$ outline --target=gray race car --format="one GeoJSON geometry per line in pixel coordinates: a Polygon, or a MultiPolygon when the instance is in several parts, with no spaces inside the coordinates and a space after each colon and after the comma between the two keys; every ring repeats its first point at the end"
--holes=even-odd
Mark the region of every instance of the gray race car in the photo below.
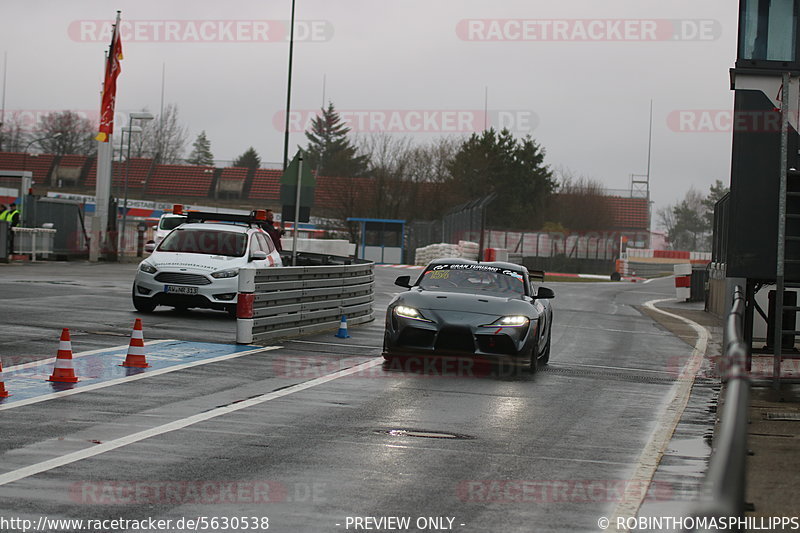
{"type": "Polygon", "coordinates": [[[528,366],[531,372],[549,361],[551,340],[552,310],[549,300],[555,296],[552,290],[542,286],[535,291],[530,278],[543,278],[543,273],[530,274],[524,266],[503,262],[478,262],[461,259],[440,259],[428,264],[412,287],[409,276],[399,276],[394,284],[409,289],[398,295],[391,301],[387,309],[384,342],[384,358],[419,355],[470,356],[497,362],[508,361],[528,366]]]}

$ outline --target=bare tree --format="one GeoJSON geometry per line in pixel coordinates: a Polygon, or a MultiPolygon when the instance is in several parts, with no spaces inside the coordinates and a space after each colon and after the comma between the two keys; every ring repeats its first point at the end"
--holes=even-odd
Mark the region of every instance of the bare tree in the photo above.
{"type": "Polygon", "coordinates": [[[165,107],[163,115],[157,115],[154,120],[143,123],[141,134],[132,136],[131,156],[136,157],[148,157],[156,159],[162,163],[178,163],[182,162],[188,136],[188,129],[180,123],[177,104],[172,103],[165,107]]]}
{"type": "Polygon", "coordinates": [[[39,144],[44,152],[57,155],[75,154],[80,155],[92,155],[96,150],[96,144],[94,140],[96,133],[96,125],[91,121],[72,111],[50,113],[44,116],[41,121],[40,130],[35,134],[45,138],[39,144]]]}
{"type": "Polygon", "coordinates": [[[397,137],[384,133],[378,133],[358,138],[359,152],[368,156],[370,161],[370,176],[375,180],[376,198],[373,208],[373,216],[400,218],[410,221],[414,220],[439,218],[444,210],[454,202],[447,193],[446,187],[450,180],[449,165],[458,149],[460,143],[452,138],[441,138],[428,144],[415,145],[409,137],[397,137]]]}
{"type": "Polygon", "coordinates": [[[5,112],[4,121],[0,126],[0,151],[9,152],[21,152],[27,143],[29,135],[23,125],[23,122],[18,112],[5,112]]]}

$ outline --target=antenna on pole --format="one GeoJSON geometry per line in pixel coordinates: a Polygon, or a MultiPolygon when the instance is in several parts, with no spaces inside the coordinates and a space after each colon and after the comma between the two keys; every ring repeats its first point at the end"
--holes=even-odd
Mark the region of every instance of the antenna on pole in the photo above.
{"type": "Polygon", "coordinates": [[[484,113],[484,130],[485,132],[488,128],[488,86],[485,86],[485,92],[484,113]]]}

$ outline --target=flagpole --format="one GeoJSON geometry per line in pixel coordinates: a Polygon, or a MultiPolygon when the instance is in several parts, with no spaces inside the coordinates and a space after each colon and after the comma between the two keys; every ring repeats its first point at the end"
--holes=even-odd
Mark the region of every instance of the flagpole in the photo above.
{"type": "MultiPolygon", "coordinates": [[[[90,261],[98,261],[102,251],[102,247],[107,241],[112,243],[113,239],[107,239],[107,233],[110,215],[109,211],[111,196],[111,178],[113,154],[113,140],[112,135],[108,134],[105,142],[98,141],[97,152],[97,163],[95,199],[95,215],[92,221],[92,237],[90,241],[90,261]]],[[[117,11],[116,19],[112,35],[112,42],[105,65],[107,69],[109,61],[114,61],[114,49],[120,24],[121,11],[117,11]]],[[[105,86],[109,81],[104,77],[104,91],[110,88],[105,86]]],[[[116,257],[116,253],[109,256],[116,257]]],[[[101,108],[101,121],[103,111],[101,108]]],[[[109,72],[104,72],[105,77],[109,72]]]]}

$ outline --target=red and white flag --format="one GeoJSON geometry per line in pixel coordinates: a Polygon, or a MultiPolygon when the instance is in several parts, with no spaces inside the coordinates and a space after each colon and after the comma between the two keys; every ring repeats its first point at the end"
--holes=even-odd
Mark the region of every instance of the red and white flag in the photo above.
{"type": "Polygon", "coordinates": [[[120,16],[118,11],[116,22],[113,28],[112,39],[106,63],[102,94],[100,117],[99,132],[95,139],[101,142],[108,142],[108,136],[113,133],[114,118],[116,94],[116,80],[121,70],[121,65],[120,61],[123,59],[121,38],[119,33],[120,21],[120,16]]]}

